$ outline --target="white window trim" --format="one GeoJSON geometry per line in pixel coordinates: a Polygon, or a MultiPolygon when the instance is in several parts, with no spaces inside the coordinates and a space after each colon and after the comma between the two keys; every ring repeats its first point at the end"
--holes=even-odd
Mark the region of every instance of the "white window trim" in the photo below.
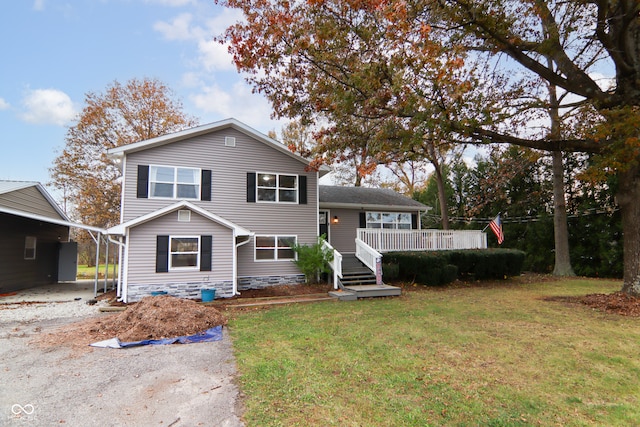
{"type": "Polygon", "coordinates": [[[297,245],[298,235],[287,235],[283,234],[277,235],[264,234],[260,235],[254,235],[254,262],[269,262],[286,261],[290,261],[297,260],[297,253],[294,252],[294,258],[290,258],[278,259],[278,249],[291,248],[293,251],[293,247],[278,247],[277,244],[279,238],[294,238],[294,245],[297,245]],[[258,259],[257,256],[258,248],[257,243],[257,239],[262,237],[273,237],[275,242],[276,246],[272,247],[261,247],[261,248],[273,250],[274,254],[274,259],[258,259]]]}
{"type": "Polygon", "coordinates": [[[201,243],[200,236],[186,235],[171,235],[169,237],[168,258],[168,271],[195,271],[200,269],[201,243]],[[175,239],[197,239],[197,249],[195,252],[174,252],[171,250],[172,246],[172,240],[175,239]],[[192,254],[194,253],[196,254],[196,266],[177,267],[173,267],[172,264],[173,259],[172,255],[177,254],[192,254]]]}
{"type": "Polygon", "coordinates": [[[25,236],[24,258],[26,260],[35,260],[37,256],[37,237],[35,236],[25,236]],[[29,250],[32,249],[33,251],[33,256],[27,256],[27,251],[29,250]],[[30,241],[31,238],[32,245],[27,245],[30,241]]]}
{"type": "Polygon", "coordinates": [[[409,215],[409,222],[400,222],[396,220],[392,223],[387,224],[394,224],[394,228],[389,229],[402,230],[412,229],[412,221],[411,213],[407,212],[400,212],[378,211],[367,211],[365,214],[366,223],[365,224],[366,228],[369,229],[369,223],[381,224],[379,229],[384,229],[384,222],[382,218],[384,214],[390,214],[395,215],[402,214],[409,215]],[[381,218],[379,222],[369,222],[369,214],[380,214],[380,218],[381,218]],[[410,228],[399,228],[398,225],[401,224],[408,224],[410,228]]]}
{"type": "Polygon", "coordinates": [[[202,184],[202,169],[200,168],[178,166],[151,164],[149,166],[148,193],[148,198],[153,199],[176,200],[201,200],[202,184]],[[159,181],[152,181],[151,177],[152,175],[151,168],[172,168],[174,171],[174,175],[172,184],[173,188],[173,196],[171,197],[154,196],[152,192],[152,183],[156,183],[169,184],[169,182],[159,181]],[[178,177],[178,169],[184,169],[197,171],[196,178],[196,183],[184,183],[182,184],[197,185],[196,198],[177,198],[177,187],[180,183],[177,181],[178,177]]]}
{"type": "Polygon", "coordinates": [[[299,203],[299,174],[278,173],[272,172],[256,171],[256,203],[274,203],[295,204],[299,203]],[[281,188],[284,190],[295,190],[296,194],[295,201],[280,201],[280,188],[279,184],[280,180],[280,176],[286,176],[295,177],[296,181],[296,185],[295,188],[281,188]],[[267,187],[258,185],[260,181],[259,177],[261,174],[272,175],[276,175],[276,187],[267,187]],[[261,188],[264,189],[275,190],[276,197],[276,201],[260,200],[259,197],[259,191],[261,188]]]}

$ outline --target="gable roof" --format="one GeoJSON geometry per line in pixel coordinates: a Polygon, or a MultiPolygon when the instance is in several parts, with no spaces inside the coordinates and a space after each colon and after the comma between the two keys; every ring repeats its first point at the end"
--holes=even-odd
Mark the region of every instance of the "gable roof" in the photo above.
{"type": "Polygon", "coordinates": [[[378,188],[352,187],[328,186],[321,185],[319,188],[319,202],[320,208],[374,209],[417,210],[426,211],[431,208],[419,202],[398,193],[390,189],[378,188]]]}
{"type": "Polygon", "coordinates": [[[189,209],[210,220],[220,224],[234,231],[234,236],[252,236],[254,233],[217,215],[199,207],[187,201],[182,201],[166,206],[158,210],[154,211],[108,229],[106,233],[113,235],[125,235],[127,229],[135,227],[139,225],[153,220],[180,209],[189,209]]]}
{"type": "MultiPolygon", "coordinates": [[[[31,181],[10,181],[0,180],[0,196],[34,187],[46,202],[59,217],[54,219],[60,219],[68,222],[70,220],[56,202],[53,198],[39,182],[31,181]]],[[[38,201],[33,196],[25,197],[23,194],[20,198],[19,206],[15,206],[19,203],[13,203],[13,206],[4,206],[0,199],[0,207],[23,212],[27,214],[33,214],[48,217],[48,215],[43,215],[42,209],[42,204],[39,205],[38,201]]]]}
{"type": "MultiPolygon", "coordinates": [[[[129,153],[133,153],[155,147],[164,145],[228,128],[232,128],[249,136],[309,166],[310,161],[297,154],[292,152],[283,144],[233,118],[223,120],[169,134],[150,139],[129,144],[109,149],[107,152],[109,156],[117,158],[129,153]]],[[[320,177],[331,171],[327,166],[321,166],[319,170],[320,177]]]]}
{"type": "Polygon", "coordinates": [[[7,214],[21,217],[43,222],[82,229],[100,233],[106,231],[100,228],[72,222],[62,210],[51,196],[40,183],[29,181],[0,181],[0,196],[7,195],[10,193],[19,191],[33,187],[41,194],[46,201],[59,216],[59,218],[43,215],[41,211],[35,205],[31,207],[27,199],[23,201],[23,207],[20,208],[3,205],[0,199],[0,212],[7,214]]]}

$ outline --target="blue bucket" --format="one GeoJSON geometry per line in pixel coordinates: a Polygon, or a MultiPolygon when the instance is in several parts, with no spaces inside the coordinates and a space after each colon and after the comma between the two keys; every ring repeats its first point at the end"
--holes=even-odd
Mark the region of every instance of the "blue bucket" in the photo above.
{"type": "Polygon", "coordinates": [[[169,294],[165,291],[152,291],[151,294],[153,296],[157,296],[165,295],[169,294]]]}
{"type": "Polygon", "coordinates": [[[210,302],[214,300],[215,298],[215,289],[202,289],[201,292],[202,298],[202,302],[210,302]]]}

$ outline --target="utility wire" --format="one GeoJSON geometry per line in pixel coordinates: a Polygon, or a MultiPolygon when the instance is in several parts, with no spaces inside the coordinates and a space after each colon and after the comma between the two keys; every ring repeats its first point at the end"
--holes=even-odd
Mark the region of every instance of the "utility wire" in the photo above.
{"type": "MultiPolygon", "coordinates": [[[[599,208],[591,208],[567,215],[567,218],[575,218],[605,214],[610,215],[620,210],[618,207],[601,207],[599,208]]],[[[538,222],[545,219],[550,219],[554,216],[551,214],[547,215],[507,217],[502,213],[501,218],[501,223],[531,223],[538,222]]],[[[487,224],[496,217],[495,216],[489,218],[467,217],[449,217],[450,222],[460,222],[469,224],[474,223],[483,224],[487,224]]],[[[441,220],[441,216],[430,214],[423,214],[423,217],[439,221],[441,220]]]]}

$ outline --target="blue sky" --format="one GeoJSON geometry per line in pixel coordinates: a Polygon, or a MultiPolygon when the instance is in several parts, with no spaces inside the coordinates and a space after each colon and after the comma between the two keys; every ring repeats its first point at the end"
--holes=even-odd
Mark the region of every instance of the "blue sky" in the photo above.
{"type": "Polygon", "coordinates": [[[49,182],[49,170],[57,153],[64,147],[66,130],[83,107],[85,94],[90,92],[101,93],[116,80],[123,83],[132,78],[156,78],[168,85],[184,105],[184,110],[204,123],[234,117],[265,133],[271,130],[280,131],[281,124],[270,119],[271,107],[262,96],[251,93],[251,88],[236,71],[224,46],[214,42],[211,38],[242,17],[238,12],[215,5],[213,0],[12,0],[3,2],[0,15],[0,130],[0,179],[49,182]]]}

